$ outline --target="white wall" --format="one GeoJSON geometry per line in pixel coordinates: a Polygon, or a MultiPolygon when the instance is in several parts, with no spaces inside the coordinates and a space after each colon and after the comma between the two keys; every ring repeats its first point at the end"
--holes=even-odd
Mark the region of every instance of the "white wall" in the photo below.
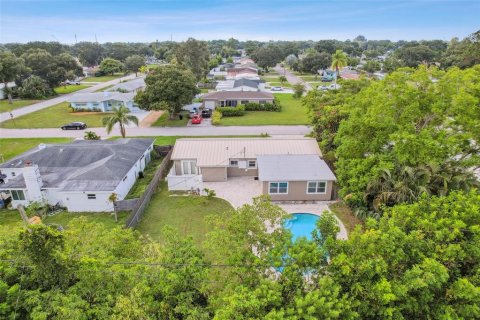
{"type": "Polygon", "coordinates": [[[68,192],[63,193],[65,198],[65,204],[69,212],[113,212],[113,203],[108,200],[112,192],[85,191],[85,192],[68,192]],[[95,194],[97,199],[88,199],[88,194],[95,194]]]}
{"type": "Polygon", "coordinates": [[[192,189],[197,189],[203,190],[203,182],[202,175],[176,175],[174,167],[172,168],[167,176],[168,189],[171,191],[188,191],[192,189]]]}
{"type": "Polygon", "coordinates": [[[124,199],[130,190],[137,180],[138,174],[140,171],[144,171],[145,167],[150,161],[150,154],[153,149],[153,145],[144,153],[144,157],[139,159],[127,174],[126,179],[119,184],[114,191],[117,195],[118,199],[120,200],[124,199]]]}
{"type": "Polygon", "coordinates": [[[205,101],[204,104],[205,108],[212,109],[212,110],[215,109],[215,101],[205,101]]]}

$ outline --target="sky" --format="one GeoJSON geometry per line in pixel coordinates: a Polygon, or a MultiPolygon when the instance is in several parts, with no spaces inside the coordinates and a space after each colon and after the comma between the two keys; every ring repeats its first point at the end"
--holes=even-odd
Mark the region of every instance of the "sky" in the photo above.
{"type": "Polygon", "coordinates": [[[38,41],[59,41],[63,43],[73,43],[83,41],[113,42],[117,41],[138,42],[164,41],[168,40],[181,41],[191,37],[203,40],[235,38],[241,40],[289,40],[352,39],[360,34],[369,39],[411,40],[434,39],[449,40],[454,37],[463,38],[480,29],[480,0],[378,0],[372,1],[350,0],[227,0],[221,1],[173,0],[0,0],[0,43],[38,41]]]}

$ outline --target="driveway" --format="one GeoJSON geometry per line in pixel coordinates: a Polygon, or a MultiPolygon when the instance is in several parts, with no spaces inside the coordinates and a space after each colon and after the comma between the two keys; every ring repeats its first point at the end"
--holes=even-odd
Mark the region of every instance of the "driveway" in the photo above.
{"type": "MultiPolygon", "coordinates": [[[[43,101],[21,108],[13,110],[12,113],[15,118],[20,116],[40,110],[60,103],[64,102],[72,96],[77,93],[85,93],[94,92],[98,90],[122,82],[120,81],[129,80],[136,78],[134,74],[94,85],[84,89],[76,91],[76,92],[59,96],[55,98],[43,101]]],[[[2,122],[11,119],[9,112],[0,113],[0,122],[2,122]]]]}

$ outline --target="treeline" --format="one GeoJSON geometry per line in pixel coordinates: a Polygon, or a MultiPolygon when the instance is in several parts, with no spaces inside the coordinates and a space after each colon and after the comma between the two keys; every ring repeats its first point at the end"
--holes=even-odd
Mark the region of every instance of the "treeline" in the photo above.
{"type": "Polygon", "coordinates": [[[319,221],[313,240],[309,241],[304,238],[292,244],[289,232],[277,227],[285,212],[262,198],[235,211],[213,213],[208,219],[211,230],[202,244],[195,244],[190,237],[181,237],[168,227],[163,230],[165,242],[161,245],[131,230],[106,227],[102,224],[86,222],[85,218],[76,218],[61,232],[54,226],[30,226],[13,230],[0,229],[0,318],[14,319],[290,319],[478,319],[480,315],[479,276],[480,261],[478,227],[480,220],[480,196],[477,192],[464,193],[454,192],[446,197],[425,198],[412,205],[402,205],[386,210],[386,215],[377,221],[370,220],[363,231],[357,228],[347,240],[336,240],[335,236],[339,229],[333,216],[326,212],[319,221]]]}
{"type": "Polygon", "coordinates": [[[330,92],[310,91],[302,102],[312,111],[314,130],[325,157],[336,170],[341,196],[362,218],[370,216],[377,217],[388,207],[404,203],[414,203],[425,195],[445,196],[456,190],[467,191],[480,186],[474,171],[480,169],[480,133],[478,123],[480,116],[480,65],[462,70],[456,67],[443,71],[435,67],[401,68],[379,81],[364,79],[357,81],[341,80],[341,89],[330,92]]]}

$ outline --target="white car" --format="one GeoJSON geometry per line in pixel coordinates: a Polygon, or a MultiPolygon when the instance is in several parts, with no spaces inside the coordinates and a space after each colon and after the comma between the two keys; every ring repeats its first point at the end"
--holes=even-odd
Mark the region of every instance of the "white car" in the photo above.
{"type": "Polygon", "coordinates": [[[282,91],[283,89],[283,88],[279,86],[274,86],[276,87],[273,87],[272,86],[271,91],[282,91]]]}
{"type": "Polygon", "coordinates": [[[338,84],[330,84],[328,88],[330,90],[334,90],[339,89],[342,87],[338,84]]]}
{"type": "Polygon", "coordinates": [[[323,90],[324,91],[330,89],[325,85],[321,85],[323,86],[319,86],[318,85],[317,90],[323,90]]]}

